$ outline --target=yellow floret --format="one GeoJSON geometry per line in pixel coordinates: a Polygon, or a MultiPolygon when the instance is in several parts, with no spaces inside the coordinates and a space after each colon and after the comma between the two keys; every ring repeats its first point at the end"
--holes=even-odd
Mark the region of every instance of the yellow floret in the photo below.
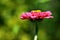
{"type": "Polygon", "coordinates": [[[41,10],[32,10],[32,12],[41,12],[41,10]]]}

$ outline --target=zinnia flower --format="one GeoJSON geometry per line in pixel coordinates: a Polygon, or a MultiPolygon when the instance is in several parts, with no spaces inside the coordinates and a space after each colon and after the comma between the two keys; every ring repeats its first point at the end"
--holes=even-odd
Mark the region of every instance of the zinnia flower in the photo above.
{"type": "Polygon", "coordinates": [[[49,18],[53,18],[52,13],[50,11],[42,12],[39,10],[35,10],[34,12],[34,10],[30,12],[26,12],[22,14],[20,18],[23,19],[30,19],[34,20],[39,19],[49,18]]]}

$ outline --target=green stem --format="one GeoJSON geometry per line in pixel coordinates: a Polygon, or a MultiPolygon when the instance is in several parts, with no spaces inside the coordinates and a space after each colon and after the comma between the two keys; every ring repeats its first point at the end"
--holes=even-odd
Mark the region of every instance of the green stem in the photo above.
{"type": "Polygon", "coordinates": [[[38,33],[38,24],[36,20],[35,25],[35,35],[39,34],[38,33]]]}

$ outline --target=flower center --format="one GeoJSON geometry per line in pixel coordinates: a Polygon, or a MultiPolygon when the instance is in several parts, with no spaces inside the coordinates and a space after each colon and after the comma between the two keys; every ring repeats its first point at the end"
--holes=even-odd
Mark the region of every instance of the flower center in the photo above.
{"type": "Polygon", "coordinates": [[[41,10],[32,10],[32,12],[41,12],[41,10]]]}

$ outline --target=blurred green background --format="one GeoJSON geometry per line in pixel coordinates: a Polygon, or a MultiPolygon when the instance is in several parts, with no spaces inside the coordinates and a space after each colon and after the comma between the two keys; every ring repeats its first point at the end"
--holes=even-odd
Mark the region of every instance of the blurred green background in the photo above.
{"type": "Polygon", "coordinates": [[[52,13],[54,17],[53,19],[45,19],[41,22],[38,22],[39,29],[38,32],[38,40],[60,40],[60,0],[0,0],[0,40],[33,40],[34,31],[32,30],[34,29],[33,26],[33,25],[30,21],[26,20],[21,20],[20,18],[20,14],[21,16],[22,12],[25,12],[33,10],[38,10],[45,11],[50,10],[52,13]]]}

